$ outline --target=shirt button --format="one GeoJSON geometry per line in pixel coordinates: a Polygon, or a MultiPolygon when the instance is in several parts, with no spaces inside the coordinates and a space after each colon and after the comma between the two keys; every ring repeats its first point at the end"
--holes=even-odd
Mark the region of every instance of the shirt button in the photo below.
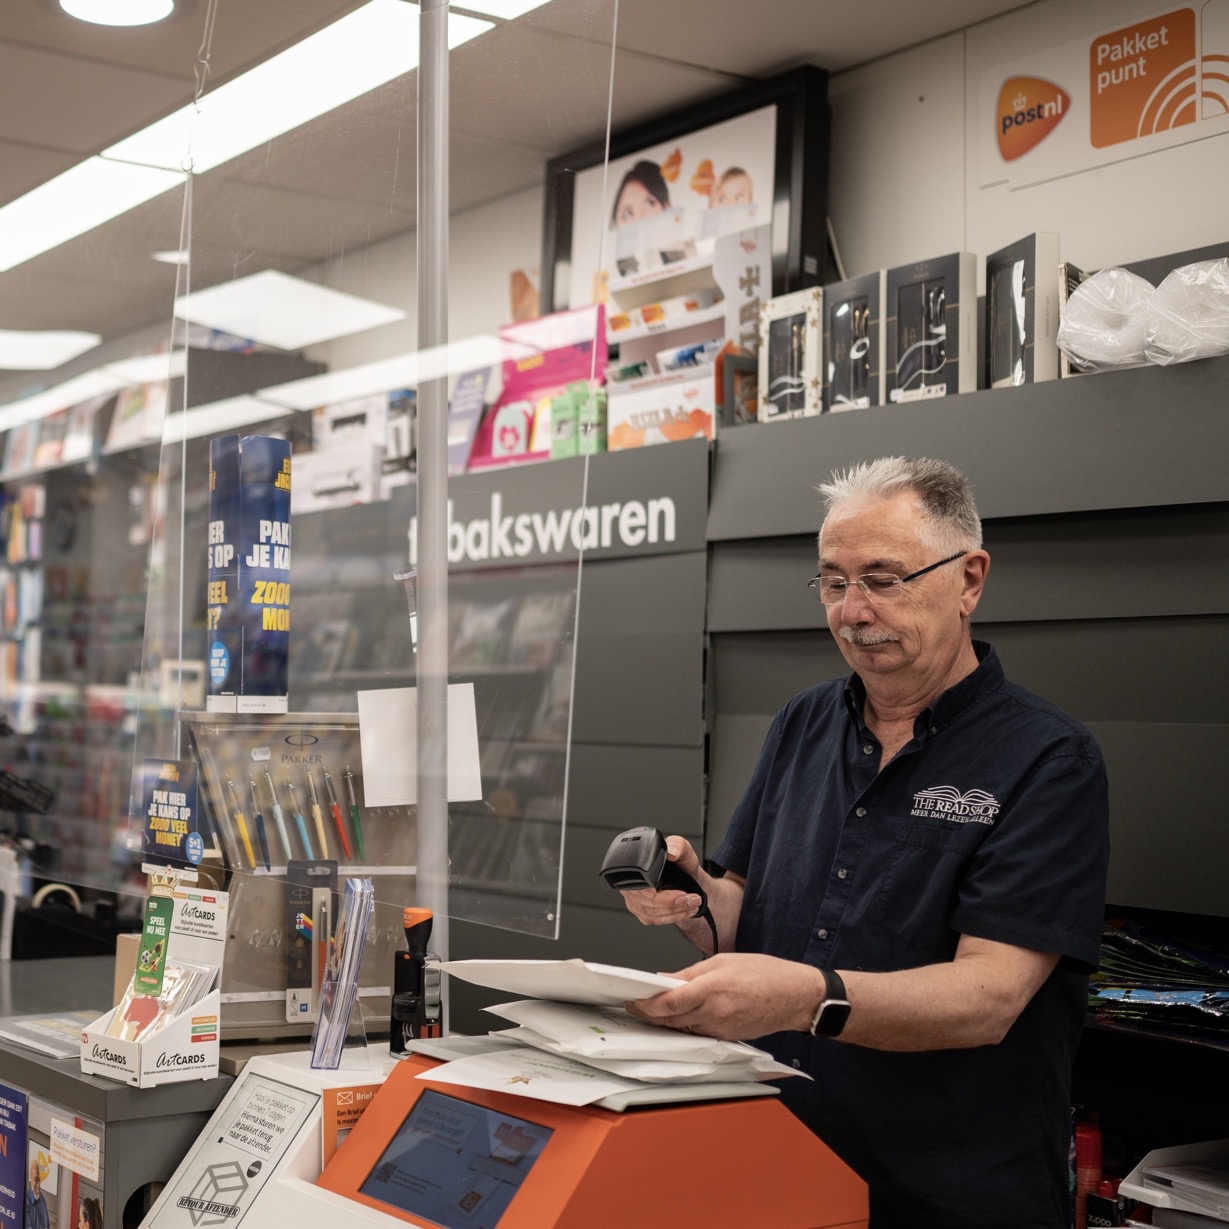
{"type": "Polygon", "coordinates": [[[855,813],[857,817],[864,817],[867,813],[867,808],[860,806],[856,809],[855,813]]]}
{"type": "Polygon", "coordinates": [[[932,736],[937,735],[938,731],[938,727],[933,725],[932,725],[929,732],[932,736]]]}
{"type": "Polygon", "coordinates": [[[800,1060],[796,1059],[791,1060],[792,1067],[797,1070],[801,1070],[801,1065],[800,1060]]]}
{"type": "Polygon", "coordinates": [[[830,934],[826,928],[821,928],[817,933],[817,937],[822,940],[826,940],[830,934]]]}
{"type": "Polygon", "coordinates": [[[847,878],[848,872],[846,868],[842,868],[837,871],[837,875],[839,879],[843,880],[847,878]]]}
{"type": "Polygon", "coordinates": [[[875,749],[873,744],[868,743],[863,746],[862,750],[864,755],[869,755],[873,754],[875,749]]]}

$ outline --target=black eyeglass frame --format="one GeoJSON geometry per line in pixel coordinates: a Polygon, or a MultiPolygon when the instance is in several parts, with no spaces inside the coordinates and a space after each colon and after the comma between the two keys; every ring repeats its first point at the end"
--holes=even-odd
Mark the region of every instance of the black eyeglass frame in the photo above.
{"type": "MultiPolygon", "coordinates": [[[[956,553],[902,577],[897,578],[900,585],[924,575],[938,568],[963,557],[968,554],[968,550],[962,550],[956,553]]],[[[864,576],[887,576],[891,573],[865,573],[852,579],[846,578],[846,587],[841,596],[841,602],[845,599],[851,585],[857,585],[871,602],[876,598],[863,582],[864,576]]],[[[813,589],[822,605],[836,605],[838,602],[824,603],[820,583],[824,578],[824,573],[819,573],[808,582],[808,587],[813,589]]]]}

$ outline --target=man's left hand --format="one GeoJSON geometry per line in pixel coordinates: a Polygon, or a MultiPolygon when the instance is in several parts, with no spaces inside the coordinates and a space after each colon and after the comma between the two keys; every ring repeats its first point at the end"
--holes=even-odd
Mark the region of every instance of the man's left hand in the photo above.
{"type": "Polygon", "coordinates": [[[643,1021],[728,1040],[745,1040],[781,1030],[809,1028],[811,1018],[826,989],[822,973],[808,965],[759,954],[726,952],[672,974],[686,980],[686,985],[626,1005],[630,1013],[643,1021]]]}

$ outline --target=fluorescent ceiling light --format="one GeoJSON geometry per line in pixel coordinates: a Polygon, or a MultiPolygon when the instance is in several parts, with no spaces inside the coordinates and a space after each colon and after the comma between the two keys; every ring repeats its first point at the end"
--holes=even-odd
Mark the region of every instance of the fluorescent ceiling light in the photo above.
{"type": "Polygon", "coordinates": [[[96,227],[182,183],[183,174],[144,166],[127,165],[94,156],[0,208],[0,273],[96,227]]]}
{"type": "Polygon", "coordinates": [[[475,0],[456,0],[457,7],[506,20],[512,20],[547,3],[547,0],[475,0]]]}
{"type": "Polygon", "coordinates": [[[529,357],[539,352],[535,348],[511,344],[493,335],[476,336],[420,352],[404,354],[342,370],[330,372],[258,390],[256,396],[263,401],[290,409],[305,410],[342,403],[361,397],[419,385],[425,381],[496,365],[505,360],[529,357]]]}
{"type": "Polygon", "coordinates": [[[98,370],[85,373],[51,388],[0,407],[0,430],[6,430],[16,425],[40,419],[105,393],[116,392],[126,384],[98,370]]]}
{"type": "Polygon", "coordinates": [[[183,320],[221,330],[238,337],[292,350],[404,319],[404,311],[274,271],[266,271],[176,298],[175,315],[183,320]]]}
{"type": "Polygon", "coordinates": [[[155,252],[151,254],[152,260],[174,265],[185,265],[189,263],[190,254],[188,250],[181,249],[155,252]]]}
{"type": "Polygon", "coordinates": [[[162,439],[164,444],[178,443],[184,440],[224,432],[285,416],[281,410],[251,396],[242,395],[194,407],[184,412],[169,414],[166,419],[162,439]]]}
{"type": "Polygon", "coordinates": [[[101,337],[96,333],[62,330],[12,330],[0,329],[0,369],[19,370],[48,370],[58,367],[99,344],[101,337]]]}
{"type": "MultiPolygon", "coordinates": [[[[399,0],[371,0],[365,5],[239,77],[204,94],[198,106],[190,104],[102,152],[106,158],[164,168],[181,168],[190,155],[192,170],[202,173],[281,135],[415,69],[418,63],[418,7],[399,0]]],[[[452,14],[448,19],[448,47],[454,48],[493,27],[491,22],[452,14]]]]}
{"type": "Polygon", "coordinates": [[[149,24],[162,20],[173,12],[174,6],[173,0],[60,0],[60,7],[71,16],[91,23],[113,26],[135,26],[149,24]]]}
{"type": "Polygon", "coordinates": [[[139,356],[106,364],[99,369],[106,375],[130,385],[140,385],[168,380],[183,376],[187,367],[187,355],[184,349],[139,356]]]}

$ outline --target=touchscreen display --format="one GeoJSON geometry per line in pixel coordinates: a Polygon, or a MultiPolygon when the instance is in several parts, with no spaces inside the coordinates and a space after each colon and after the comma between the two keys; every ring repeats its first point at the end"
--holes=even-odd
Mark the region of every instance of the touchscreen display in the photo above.
{"type": "Polygon", "coordinates": [[[554,1131],[546,1127],[430,1090],[423,1093],[359,1189],[367,1196],[447,1229],[494,1229],[554,1131]]]}

